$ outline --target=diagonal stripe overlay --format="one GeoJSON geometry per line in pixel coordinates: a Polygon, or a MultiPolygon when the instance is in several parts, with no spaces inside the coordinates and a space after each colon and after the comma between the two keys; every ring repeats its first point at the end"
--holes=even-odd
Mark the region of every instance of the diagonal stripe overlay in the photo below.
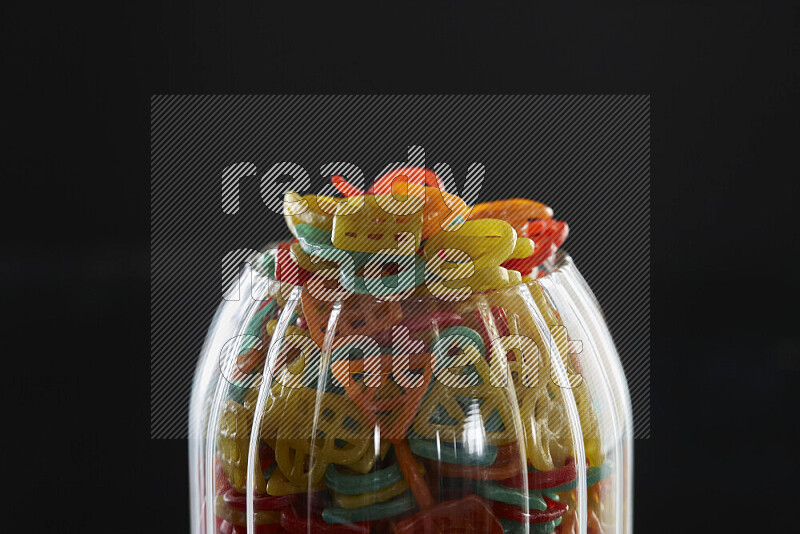
{"type": "Polygon", "coordinates": [[[320,174],[320,167],[331,162],[348,162],[358,166],[369,184],[388,164],[407,161],[409,146],[423,146],[428,168],[436,162],[449,163],[461,194],[469,164],[479,161],[487,171],[477,202],[512,197],[533,198],[554,207],[557,219],[568,221],[571,231],[566,247],[603,307],[630,386],[636,438],[650,436],[650,97],[645,95],[489,95],[312,96],[304,95],[232,96],[172,95],[151,98],[151,438],[186,438],[188,402],[194,368],[214,311],[221,299],[222,261],[231,251],[260,248],[289,236],[282,216],[268,209],[278,200],[269,190],[263,199],[259,179],[277,162],[294,162],[310,176],[306,192],[329,190],[328,178],[320,174]],[[238,188],[222,187],[237,182],[238,188]]]}

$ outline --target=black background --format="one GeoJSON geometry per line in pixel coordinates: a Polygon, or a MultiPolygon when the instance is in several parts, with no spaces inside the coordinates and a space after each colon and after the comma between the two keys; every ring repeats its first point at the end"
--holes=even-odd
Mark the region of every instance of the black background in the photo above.
{"type": "Polygon", "coordinates": [[[4,5],[5,125],[3,286],[9,320],[7,360],[13,364],[4,381],[6,483],[13,491],[5,520],[23,522],[34,532],[186,532],[188,523],[186,442],[149,440],[149,97],[156,93],[409,93],[652,94],[652,439],[636,441],[636,526],[638,532],[713,531],[764,531],[792,526],[797,430],[794,390],[799,371],[794,251],[798,226],[795,219],[798,71],[797,2],[730,2],[701,6],[693,2],[613,4],[593,2],[479,6],[470,2],[422,2],[387,8],[380,3],[281,6],[256,1],[142,4],[97,3],[49,5],[18,2],[4,5]]]}

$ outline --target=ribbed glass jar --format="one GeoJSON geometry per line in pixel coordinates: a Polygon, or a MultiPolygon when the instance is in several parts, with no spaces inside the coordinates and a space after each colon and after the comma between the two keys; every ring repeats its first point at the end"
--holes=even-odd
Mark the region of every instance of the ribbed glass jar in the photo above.
{"type": "Polygon", "coordinates": [[[407,295],[400,300],[357,293],[325,299],[310,289],[280,282],[247,268],[235,285],[241,300],[224,300],[214,318],[196,372],[190,407],[190,480],[192,533],[300,533],[437,532],[626,533],[632,531],[632,433],[629,394],[619,359],[598,303],[568,255],[560,251],[539,268],[538,278],[457,300],[407,295]]]}

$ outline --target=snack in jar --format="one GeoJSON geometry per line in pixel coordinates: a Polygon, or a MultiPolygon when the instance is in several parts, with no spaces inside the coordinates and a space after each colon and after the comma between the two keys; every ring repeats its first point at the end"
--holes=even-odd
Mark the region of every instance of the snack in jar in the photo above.
{"type": "Polygon", "coordinates": [[[365,534],[370,533],[622,533],[631,531],[631,414],[628,394],[616,351],[596,300],[562,246],[570,230],[549,206],[529,199],[508,199],[468,206],[428,169],[402,168],[380,177],[368,191],[360,191],[338,176],[333,179],[342,197],[325,197],[287,192],[284,204],[288,238],[254,257],[236,287],[251,299],[223,301],[212,324],[196,374],[190,409],[190,459],[193,533],[365,534]]]}

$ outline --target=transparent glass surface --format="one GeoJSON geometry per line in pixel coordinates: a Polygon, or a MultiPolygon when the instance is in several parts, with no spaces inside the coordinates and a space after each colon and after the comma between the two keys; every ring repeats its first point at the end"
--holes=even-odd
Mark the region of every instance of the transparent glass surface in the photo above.
{"type": "Polygon", "coordinates": [[[337,292],[335,285],[303,286],[276,281],[258,270],[246,269],[235,287],[242,300],[224,300],[212,324],[196,373],[190,409],[190,478],[192,533],[269,533],[471,532],[480,533],[618,533],[631,531],[632,430],[630,400],[618,357],[598,303],[568,255],[560,251],[539,267],[537,278],[451,300],[410,292],[376,297],[363,292],[337,292]]]}

